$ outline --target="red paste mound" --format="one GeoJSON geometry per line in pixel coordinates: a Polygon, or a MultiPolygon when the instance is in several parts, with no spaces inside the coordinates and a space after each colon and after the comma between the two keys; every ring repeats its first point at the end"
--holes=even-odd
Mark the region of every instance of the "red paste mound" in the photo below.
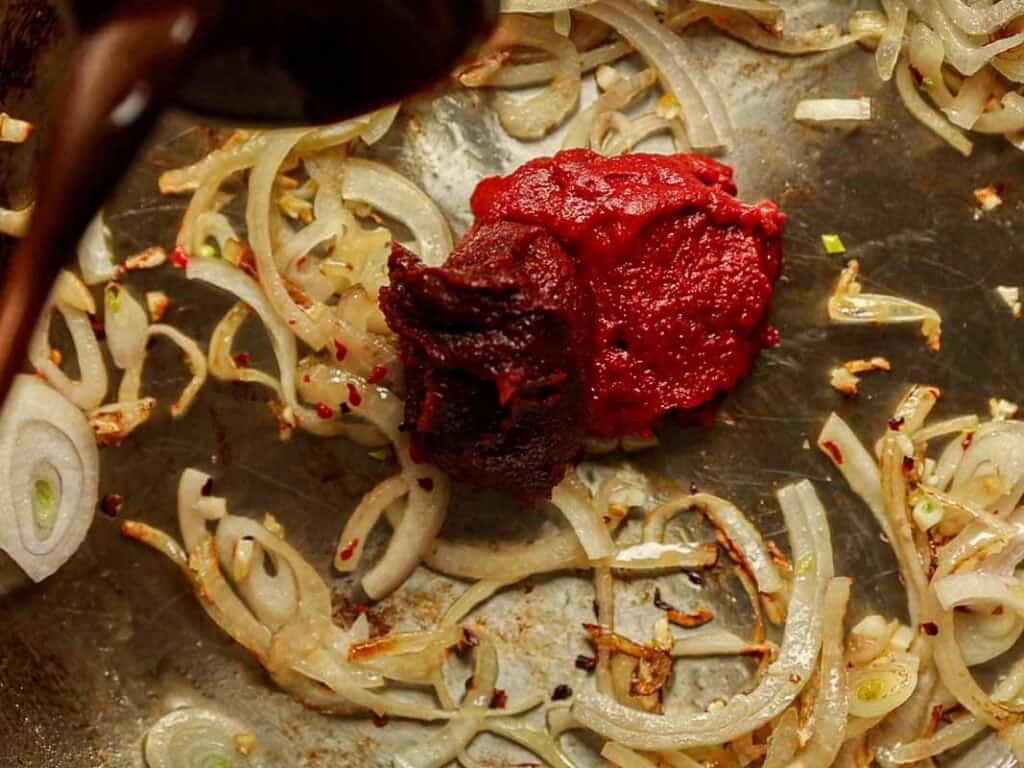
{"type": "Polygon", "coordinates": [[[575,261],[544,228],[504,222],[475,226],[441,268],[426,267],[411,253],[396,244],[390,260],[391,287],[381,292],[382,306],[390,325],[399,335],[407,385],[406,418],[415,458],[424,458],[457,478],[526,496],[544,495],[561,477],[568,462],[576,455],[585,433],[591,322],[590,302],[575,261]]]}
{"type": "Polygon", "coordinates": [[[531,495],[549,490],[588,433],[611,437],[646,432],[669,412],[692,412],[710,405],[719,393],[731,390],[748,371],[758,351],[776,337],[768,322],[773,286],[781,267],[781,230],[785,217],[771,201],[751,206],[736,200],[731,168],[701,156],[636,154],[607,158],[583,149],[529,162],[508,176],[481,181],[471,200],[477,223],[441,269],[427,269],[397,246],[391,262],[391,287],[381,294],[387,321],[400,337],[410,392],[406,416],[419,454],[463,480],[531,495]]]}

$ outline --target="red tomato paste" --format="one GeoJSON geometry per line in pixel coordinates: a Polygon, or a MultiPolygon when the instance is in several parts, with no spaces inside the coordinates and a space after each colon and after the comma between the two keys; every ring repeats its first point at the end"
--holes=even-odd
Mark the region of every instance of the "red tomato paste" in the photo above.
{"type": "Polygon", "coordinates": [[[483,180],[471,198],[476,223],[442,268],[428,268],[398,245],[390,261],[391,287],[381,293],[385,315],[400,339],[409,393],[406,417],[413,445],[422,458],[467,481],[535,497],[556,483],[588,434],[610,437],[646,433],[667,414],[693,412],[709,405],[746,375],[758,351],[776,338],[768,322],[773,286],[781,267],[781,230],[785,217],[771,201],[751,206],[736,200],[731,168],[702,156],[636,154],[607,158],[586,150],[571,150],[527,163],[509,176],[483,180]]]}

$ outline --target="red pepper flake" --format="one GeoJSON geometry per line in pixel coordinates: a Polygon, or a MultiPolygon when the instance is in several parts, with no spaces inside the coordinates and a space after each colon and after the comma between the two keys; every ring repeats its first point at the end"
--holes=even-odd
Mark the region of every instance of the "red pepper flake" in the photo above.
{"type": "Polygon", "coordinates": [[[913,470],[915,465],[914,458],[909,456],[904,456],[901,463],[904,470],[909,471],[913,470]]]}
{"type": "Polygon", "coordinates": [[[250,362],[250,356],[247,352],[239,352],[233,355],[232,359],[235,365],[240,368],[248,367],[250,362]]]}
{"type": "Polygon", "coordinates": [[[597,658],[584,655],[578,655],[575,660],[574,664],[577,669],[589,672],[594,670],[597,665],[597,658]]]}
{"type": "Polygon", "coordinates": [[[384,714],[375,714],[372,719],[374,725],[379,728],[386,726],[388,724],[389,720],[388,716],[384,714]]]}
{"type": "Polygon", "coordinates": [[[103,513],[110,517],[117,517],[122,510],[124,500],[122,495],[117,493],[109,493],[102,498],[101,505],[101,509],[103,513]]]}
{"type": "Polygon", "coordinates": [[[106,336],[105,326],[98,316],[89,314],[89,318],[91,327],[98,341],[102,341],[105,340],[106,336]]]}
{"type": "Polygon", "coordinates": [[[357,615],[361,615],[366,613],[369,607],[365,604],[361,603],[356,605],[354,610],[357,615]]]}
{"type": "Polygon", "coordinates": [[[315,408],[317,415],[322,419],[330,419],[333,417],[334,413],[333,409],[327,404],[322,402],[318,402],[315,408]]]}
{"type": "Polygon", "coordinates": [[[696,586],[704,586],[705,582],[704,578],[700,574],[696,572],[688,571],[686,574],[689,581],[696,586]]]}
{"type": "Polygon", "coordinates": [[[569,685],[563,684],[559,684],[554,690],[551,696],[551,700],[554,701],[564,700],[570,698],[573,694],[573,690],[569,685]]]}
{"type": "Polygon", "coordinates": [[[387,366],[379,365],[374,367],[371,373],[367,379],[368,383],[372,384],[376,384],[384,380],[388,373],[387,366]]]}
{"type": "Polygon", "coordinates": [[[304,383],[311,383],[311,378],[309,373],[303,375],[302,379],[304,383]]]}
{"type": "Polygon", "coordinates": [[[888,426],[890,430],[897,431],[901,429],[904,423],[904,417],[896,417],[888,420],[888,426]]]}
{"type": "Polygon", "coordinates": [[[458,645],[458,649],[460,652],[468,648],[478,646],[479,641],[473,630],[467,627],[463,627],[461,636],[458,645]]]}
{"type": "Polygon", "coordinates": [[[338,339],[334,339],[333,343],[335,351],[335,356],[337,361],[342,361],[346,356],[348,351],[346,346],[338,339]]]}
{"type": "Polygon", "coordinates": [[[920,625],[920,629],[928,636],[935,636],[939,633],[939,629],[937,625],[933,622],[925,622],[920,625]]]}
{"type": "MultiPolygon", "coordinates": [[[[258,271],[254,253],[251,248],[247,246],[244,249],[239,262],[239,268],[246,274],[254,279],[258,279],[258,271]]],[[[294,320],[289,320],[289,323],[294,323],[294,320]]]]}
{"type": "Polygon", "coordinates": [[[471,675],[471,676],[466,679],[465,684],[465,690],[468,692],[472,690],[475,686],[475,677],[471,675]]]}
{"type": "Polygon", "coordinates": [[[340,560],[345,561],[350,560],[359,544],[359,538],[353,538],[342,547],[338,552],[340,560]]]}
{"type": "Polygon", "coordinates": [[[495,689],[492,696],[489,706],[492,709],[506,709],[508,699],[506,691],[502,689],[495,689]]]}
{"type": "Polygon", "coordinates": [[[358,407],[362,402],[362,397],[355,385],[351,381],[347,385],[349,397],[348,398],[349,403],[354,407],[358,407]]]}
{"type": "Polygon", "coordinates": [[[826,450],[837,465],[841,465],[844,460],[842,452],[836,443],[832,441],[824,441],[821,446],[826,450]]]}
{"type": "Polygon", "coordinates": [[[434,481],[430,478],[418,478],[417,483],[422,489],[428,492],[432,491],[434,487],[434,481]]]}
{"type": "Polygon", "coordinates": [[[182,245],[177,245],[172,251],[170,255],[170,261],[175,267],[183,269],[188,267],[189,257],[187,249],[182,245]]]}
{"type": "Polygon", "coordinates": [[[967,450],[971,445],[973,441],[974,436],[974,432],[967,432],[964,436],[961,442],[961,445],[964,450],[967,450]]]}

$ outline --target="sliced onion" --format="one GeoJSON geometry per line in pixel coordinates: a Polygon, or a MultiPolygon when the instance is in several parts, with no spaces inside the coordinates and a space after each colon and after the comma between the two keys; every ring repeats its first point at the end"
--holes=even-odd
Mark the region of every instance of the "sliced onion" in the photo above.
{"type": "MultiPolygon", "coordinates": [[[[152,324],[146,330],[145,337],[146,341],[156,336],[164,336],[176,344],[185,353],[185,359],[191,375],[190,380],[170,409],[172,416],[178,418],[187,412],[205,382],[207,375],[206,357],[195,341],[172,326],[161,324],[152,324]]],[[[118,398],[123,402],[139,401],[140,397],[141,380],[145,359],[145,353],[140,358],[134,361],[125,373],[120,386],[118,398]]]]}
{"type": "Polygon", "coordinates": [[[104,294],[104,326],[106,331],[108,348],[115,365],[123,370],[140,364],[145,355],[149,321],[145,310],[126,288],[114,281],[106,286],[104,294]]]}
{"type": "Polygon", "coordinates": [[[943,139],[964,156],[970,156],[973,150],[973,143],[968,139],[940,113],[931,108],[920,96],[906,57],[903,57],[897,65],[896,74],[896,83],[899,94],[909,112],[920,122],[943,139]]]}
{"type": "Polygon", "coordinates": [[[880,476],[876,462],[851,429],[837,414],[831,413],[825,423],[817,441],[818,446],[839,470],[851,488],[865,503],[871,511],[886,537],[891,541],[893,535],[888,519],[885,514],[882,497],[880,476]]]}
{"type": "Polygon", "coordinates": [[[342,194],[345,199],[362,202],[405,225],[416,239],[421,259],[430,266],[438,266],[443,263],[453,248],[451,232],[447,222],[435,203],[417,186],[406,178],[382,164],[367,160],[352,158],[345,162],[342,181],[342,194]]]}
{"type": "Polygon", "coordinates": [[[703,66],[690,52],[685,42],[660,23],[649,10],[626,0],[605,0],[594,4],[585,6],[581,10],[611,26],[641,54],[650,66],[656,69],[664,87],[679,103],[686,118],[687,133],[691,144],[696,150],[704,151],[727,147],[733,142],[733,129],[721,97],[704,74],[703,66]]]}
{"type": "Polygon", "coordinates": [[[1024,13],[1024,0],[999,0],[990,4],[971,5],[961,0],[938,0],[950,19],[966,33],[980,35],[985,35],[999,31],[1003,27],[1024,13]]]}
{"type": "Polygon", "coordinates": [[[865,97],[854,99],[805,99],[797,103],[794,116],[797,121],[812,122],[836,122],[867,121],[871,119],[871,100],[865,97]]]}
{"type": "Polygon", "coordinates": [[[863,293],[857,277],[859,264],[854,259],[847,264],[828,303],[828,314],[831,322],[841,324],[863,324],[922,323],[922,332],[930,348],[935,351],[939,350],[941,335],[941,317],[936,311],[928,307],[906,299],[879,294],[863,293]]]}
{"type": "Polygon", "coordinates": [[[776,722],[768,739],[767,746],[763,768],[785,768],[790,765],[800,746],[799,715],[796,708],[790,707],[783,712],[776,722]]]}
{"type": "Polygon", "coordinates": [[[596,0],[501,0],[501,13],[552,13],[560,11],[569,10],[594,2],[596,0]]]}
{"type": "MultiPolygon", "coordinates": [[[[269,333],[272,347],[278,363],[280,379],[280,392],[286,407],[301,426],[315,434],[335,434],[341,431],[335,423],[322,420],[312,409],[308,409],[298,403],[295,375],[298,362],[295,339],[285,322],[276,315],[264,296],[257,283],[240,270],[223,261],[213,259],[191,258],[187,268],[187,274],[190,279],[198,279],[233,294],[257,314],[269,333]]],[[[252,380],[269,385],[261,376],[252,380]]]]}
{"type": "MultiPolygon", "coordinates": [[[[728,9],[705,8],[701,10],[700,17],[706,18],[721,30],[753,47],[772,52],[789,55],[802,55],[833,50],[855,44],[861,37],[856,34],[841,35],[835,25],[825,25],[801,32],[786,31],[783,35],[765,29],[761,23],[747,15],[735,12],[728,9]]],[[[679,26],[679,19],[674,19],[671,23],[675,26],[679,26]]]]}
{"type": "Polygon", "coordinates": [[[221,381],[241,381],[261,384],[271,389],[280,397],[282,396],[280,384],[275,378],[263,372],[241,364],[235,358],[233,352],[234,338],[250,314],[249,306],[243,301],[239,301],[227,312],[215,328],[209,346],[208,355],[209,373],[221,381]]]}
{"type": "Polygon", "coordinates": [[[97,443],[102,446],[109,445],[118,445],[139,427],[148,421],[156,407],[156,400],[150,396],[136,400],[116,403],[103,406],[88,412],[87,419],[92,429],[97,443]]]}
{"type": "Polygon", "coordinates": [[[95,313],[96,308],[90,293],[77,277],[65,270],[59,275],[30,342],[28,354],[31,364],[58,391],[82,409],[93,409],[100,405],[105,397],[108,387],[107,368],[89,316],[95,313]],[[77,381],[70,379],[52,359],[49,339],[53,308],[61,314],[71,334],[81,376],[77,381]]]}
{"type": "Polygon", "coordinates": [[[436,736],[425,743],[418,741],[395,754],[394,761],[395,768],[442,768],[450,763],[475,737],[485,725],[487,712],[494,693],[498,675],[497,655],[493,643],[486,634],[480,633],[480,642],[476,649],[472,684],[458,713],[436,736]]]}
{"type": "Polygon", "coordinates": [[[830,581],[825,597],[823,612],[823,629],[820,665],[817,676],[817,686],[811,718],[813,725],[810,738],[798,753],[796,761],[791,766],[805,766],[809,768],[832,765],[844,741],[851,700],[843,651],[843,634],[844,620],[849,599],[851,582],[850,578],[835,578],[830,581]]]}
{"type": "Polygon", "coordinates": [[[516,99],[502,92],[495,94],[495,107],[502,126],[512,136],[526,140],[534,140],[542,138],[560,125],[579,100],[581,85],[581,73],[578,53],[572,41],[556,32],[549,21],[522,15],[503,16],[495,33],[487,44],[488,48],[500,50],[525,47],[542,49],[557,61],[550,85],[541,93],[521,99],[516,99]]]}
{"type": "Polygon", "coordinates": [[[115,279],[118,275],[119,270],[114,261],[114,255],[110,242],[111,232],[104,222],[103,212],[99,211],[85,231],[77,249],[78,264],[84,281],[87,285],[94,285],[115,279]]]}
{"type": "MultiPolygon", "coordinates": [[[[560,61],[548,60],[518,64],[506,64],[495,70],[483,65],[459,75],[460,82],[468,87],[492,86],[496,87],[515,88],[549,83],[559,71],[560,61]]],[[[586,73],[612,63],[631,53],[633,49],[628,42],[620,40],[614,41],[579,53],[578,59],[580,72],[586,73]]]]}
{"type": "Polygon", "coordinates": [[[888,18],[885,30],[880,39],[876,51],[876,67],[880,77],[884,82],[892,79],[895,68],[904,44],[904,37],[908,16],[908,9],[904,0],[882,0],[882,5],[888,18]]]}
{"type": "Polygon", "coordinates": [[[251,745],[251,731],[240,722],[219,712],[199,707],[187,707],[167,714],[150,728],[145,737],[144,754],[148,768],[218,768],[248,764],[248,749],[251,745]]]}
{"type": "Polygon", "coordinates": [[[334,560],[334,567],[340,572],[350,572],[356,569],[360,561],[368,535],[386,508],[406,495],[408,490],[405,478],[401,473],[381,482],[363,496],[359,504],[348,520],[341,534],[334,560]]]}
{"type": "Polygon", "coordinates": [[[617,570],[643,570],[673,568],[694,569],[710,567],[717,561],[717,547],[712,545],[668,544],[654,542],[647,542],[619,549],[609,566],[617,570]]]}
{"type": "Polygon", "coordinates": [[[766,595],[778,594],[784,590],[785,585],[769,550],[757,529],[742,512],[728,501],[708,494],[697,494],[676,496],[660,505],[649,514],[644,523],[644,540],[649,542],[663,540],[666,526],[669,520],[677,514],[692,508],[697,508],[706,515],[724,536],[729,544],[729,553],[754,577],[759,592],[766,595]]]}
{"type": "Polygon", "coordinates": [[[598,510],[594,508],[587,492],[575,475],[569,474],[551,492],[551,503],[563,513],[575,532],[590,561],[606,560],[615,556],[616,548],[598,510]]]}
{"type": "Polygon", "coordinates": [[[778,649],[770,644],[753,644],[734,633],[722,630],[703,630],[675,638],[672,653],[676,657],[697,657],[741,655],[746,656],[759,656],[770,655],[778,649]]]}
{"type": "Polygon", "coordinates": [[[918,671],[918,661],[915,656],[909,655],[901,659],[878,660],[866,666],[852,670],[849,675],[849,711],[854,717],[869,718],[878,717],[892,712],[909,699],[917,685],[918,671]]]}
{"type": "Polygon", "coordinates": [[[657,768],[657,763],[647,759],[621,744],[616,743],[612,741],[608,741],[604,745],[601,751],[601,756],[609,760],[616,766],[620,768],[657,768]]]}
{"type": "Polygon", "coordinates": [[[79,548],[92,522],[98,495],[99,457],[89,424],[78,408],[34,376],[20,375],[15,378],[0,415],[0,466],[3,472],[0,488],[0,546],[33,581],[41,581],[61,567],[79,548]]]}
{"type": "Polygon", "coordinates": [[[578,114],[568,125],[562,143],[562,149],[588,146],[591,132],[596,121],[603,115],[625,108],[638,96],[653,86],[657,78],[653,69],[647,69],[618,81],[578,114]]]}
{"type": "Polygon", "coordinates": [[[599,694],[582,691],[575,700],[572,711],[577,720],[601,735],[635,749],[683,749],[724,743],[767,724],[791,704],[810,678],[821,642],[822,620],[820,610],[828,580],[832,578],[832,553],[825,514],[809,483],[804,481],[780,490],[779,499],[792,541],[796,569],[788,618],[778,658],[768,667],[762,680],[752,692],[735,696],[723,707],[714,711],[675,716],[655,715],[630,709],[599,694]]]}
{"type": "Polygon", "coordinates": [[[503,581],[518,581],[531,575],[583,567],[589,562],[576,534],[572,529],[557,529],[528,544],[505,544],[492,546],[449,541],[439,538],[433,543],[431,551],[425,556],[425,563],[432,569],[450,576],[473,580],[493,578],[503,581]]]}

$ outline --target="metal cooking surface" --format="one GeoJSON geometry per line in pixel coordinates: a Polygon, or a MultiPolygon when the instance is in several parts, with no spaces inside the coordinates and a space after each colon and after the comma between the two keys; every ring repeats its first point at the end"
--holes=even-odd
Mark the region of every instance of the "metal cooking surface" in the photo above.
{"type": "MultiPolygon", "coordinates": [[[[818,451],[802,448],[834,408],[872,440],[906,384],[921,380],[944,388],[939,413],[984,412],[989,395],[1023,400],[1020,328],[991,289],[1020,283],[1019,233],[1024,225],[1023,156],[999,141],[979,141],[974,158],[965,160],[907,117],[892,88],[877,81],[872,58],[859,50],[804,59],[765,56],[702,29],[693,35],[738,127],[739,147],[724,159],[735,167],[743,198],[773,197],[788,212],[785,271],[778,289],[774,315],[783,343],[764,353],[751,376],[725,401],[715,430],[669,428],[660,449],[642,457],[645,466],[737,501],[776,542],[786,538],[771,490],[792,478],[811,477],[829,510],[839,572],[855,576],[854,620],[870,608],[902,615],[903,596],[891,555],[870,515],[845,488],[818,451]],[[831,328],[825,323],[825,300],[845,258],[859,258],[867,287],[908,295],[938,308],[944,319],[942,353],[928,353],[916,328],[831,328]],[[849,96],[856,92],[873,96],[877,119],[852,133],[806,129],[788,119],[798,99],[810,96],[849,96]],[[846,401],[828,386],[828,369],[842,360],[875,355],[889,356],[894,371],[865,376],[858,400],[846,401]],[[1002,208],[976,219],[973,189],[997,182],[1008,184],[1002,208]],[[839,232],[850,251],[846,257],[825,255],[819,239],[823,232],[839,232]]],[[[260,669],[207,619],[170,562],[119,535],[119,522],[98,513],[87,543],[64,570],[45,583],[0,602],[0,766],[42,768],[142,765],[140,743],[145,730],[181,698],[208,699],[251,725],[273,765],[387,766],[394,746],[422,735],[422,726],[325,717],[308,710],[271,686],[260,669]]],[[[163,413],[119,448],[104,449],[101,494],[115,491],[125,496],[124,514],[174,531],[176,477],[186,465],[208,469],[235,512],[273,512],[336,591],[339,615],[350,616],[352,581],[330,571],[331,552],[347,513],[387,468],[344,442],[296,434],[290,443],[279,442],[261,390],[210,381],[187,417],[175,423],[166,414],[166,401],[186,380],[176,350],[158,346],[148,367],[163,413]]],[[[460,232],[468,225],[468,194],[479,179],[556,149],[559,138],[527,145],[506,137],[482,94],[451,91],[417,103],[376,152],[425,187],[460,232]]],[[[478,614],[499,634],[502,679],[513,703],[531,686],[549,691],[557,683],[585,684],[571,660],[587,648],[578,624],[591,618],[591,589],[586,576],[563,575],[504,592],[478,614]]],[[[159,169],[194,159],[211,147],[211,132],[170,115],[107,211],[119,255],[153,244],[171,245],[186,199],[160,196],[155,182],[159,169]]],[[[160,285],[173,299],[168,321],[204,341],[230,300],[168,268],[130,280],[139,289],[160,285]]],[[[378,626],[405,628],[432,624],[465,586],[423,571],[371,613],[378,626]]],[[[494,513],[495,506],[465,494],[451,516],[449,534],[485,539],[529,535],[540,518],[494,513]]],[[[727,579],[701,590],[679,576],[667,589],[669,599],[687,606],[699,599],[716,605],[719,622],[742,629],[749,618],[727,579]]],[[[741,687],[747,671],[739,660],[676,667],[700,704],[721,688],[741,687]]],[[[619,617],[627,633],[650,629],[650,581],[621,583],[619,617]]],[[[4,110],[36,117],[58,53],[50,53],[31,91],[8,90],[4,110]]],[[[845,18],[856,2],[789,2],[791,22],[845,18]]],[[[476,757],[520,761],[524,755],[482,736],[471,750],[476,757]]],[[[0,162],[8,195],[16,195],[26,175],[7,147],[0,162]]],[[[257,325],[239,345],[269,364],[257,325]]],[[[19,3],[9,3],[0,22],[14,24],[19,3]]]]}

